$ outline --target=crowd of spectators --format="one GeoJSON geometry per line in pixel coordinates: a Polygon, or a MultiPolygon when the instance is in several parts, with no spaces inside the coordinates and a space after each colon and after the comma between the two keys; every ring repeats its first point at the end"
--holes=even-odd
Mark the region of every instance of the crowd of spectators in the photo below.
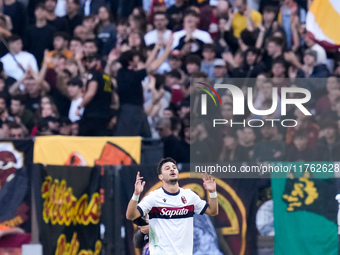
{"type": "MultiPolygon", "coordinates": [[[[10,0],[0,0],[0,139],[12,138],[17,139],[44,135],[101,136],[139,136],[160,139],[164,142],[164,156],[171,156],[179,162],[188,162],[190,158],[190,146],[198,156],[203,155],[211,161],[264,161],[287,160],[291,161],[322,160],[340,160],[340,81],[340,54],[336,51],[326,50],[314,41],[306,30],[306,13],[312,1],[300,0],[200,0],[159,0],[129,1],[127,5],[117,4],[124,1],[74,0],[32,0],[28,1],[10,0]],[[221,132],[220,146],[217,151],[207,122],[190,120],[190,103],[195,106],[198,92],[190,86],[191,79],[200,79],[214,78],[213,86],[230,78],[257,79],[252,83],[246,82],[241,87],[245,93],[247,87],[253,87],[253,104],[256,109],[269,109],[272,104],[272,90],[276,87],[280,98],[280,88],[297,86],[307,88],[313,97],[306,106],[314,116],[306,116],[297,109],[288,109],[288,115],[299,122],[296,127],[288,128],[266,125],[256,130],[248,127],[235,129],[225,126],[221,132]],[[308,82],[299,82],[299,78],[316,78],[308,82]]],[[[225,119],[233,119],[232,96],[226,91],[221,91],[222,104],[219,115],[225,119]]],[[[272,118],[281,118],[279,106],[277,111],[272,114],[272,118]]],[[[247,113],[246,118],[262,118],[247,113]]]]}

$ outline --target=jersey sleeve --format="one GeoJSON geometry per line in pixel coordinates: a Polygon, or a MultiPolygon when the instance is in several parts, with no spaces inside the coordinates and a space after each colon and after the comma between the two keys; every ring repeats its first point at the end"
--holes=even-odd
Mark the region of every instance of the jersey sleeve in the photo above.
{"type": "Polygon", "coordinates": [[[153,194],[154,193],[150,193],[150,194],[144,197],[140,203],[138,203],[137,208],[141,214],[142,217],[148,214],[152,208],[153,207],[153,203],[155,200],[153,194]]]}
{"type": "Polygon", "coordinates": [[[192,191],[191,192],[193,197],[194,209],[195,214],[200,214],[200,215],[204,214],[209,204],[206,201],[201,199],[197,194],[192,191]]]}

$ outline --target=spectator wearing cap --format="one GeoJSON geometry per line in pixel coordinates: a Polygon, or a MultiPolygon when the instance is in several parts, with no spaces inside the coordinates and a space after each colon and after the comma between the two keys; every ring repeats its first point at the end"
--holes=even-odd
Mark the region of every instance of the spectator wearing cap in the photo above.
{"type": "Polygon", "coordinates": [[[202,59],[200,70],[205,73],[207,74],[208,78],[214,78],[214,62],[216,55],[216,50],[214,44],[205,44],[203,47],[203,51],[202,56],[203,54],[203,61],[202,59]]]}
{"type": "Polygon", "coordinates": [[[173,31],[176,31],[180,29],[183,19],[184,13],[186,9],[188,4],[187,1],[183,0],[175,0],[175,4],[169,7],[166,12],[169,18],[169,23],[168,27],[173,31]]]}
{"type": "Polygon", "coordinates": [[[80,13],[80,0],[66,0],[66,15],[62,18],[65,19],[68,25],[69,30],[67,34],[72,35],[74,30],[77,26],[82,24],[83,19],[83,15],[81,14],[80,13]]]}
{"type": "Polygon", "coordinates": [[[166,86],[170,88],[172,92],[171,103],[175,105],[181,101],[183,100],[182,87],[180,83],[181,79],[181,74],[176,70],[172,70],[172,71],[166,74],[166,78],[165,82],[166,86]]]}
{"type": "Polygon", "coordinates": [[[80,108],[80,115],[76,115],[79,105],[82,103],[83,99],[83,82],[78,78],[72,78],[67,84],[67,89],[68,95],[71,101],[70,108],[69,107],[68,117],[69,119],[72,123],[77,121],[80,120],[84,112],[84,108],[80,108]]]}
{"type": "Polygon", "coordinates": [[[26,35],[25,46],[26,49],[35,56],[39,67],[41,67],[41,64],[44,57],[44,49],[53,50],[53,36],[55,32],[55,28],[47,24],[46,13],[46,8],[43,3],[39,3],[35,8],[34,14],[35,16],[35,25],[30,26],[27,31],[26,35]],[[36,39],[39,38],[39,40],[36,39]]]}
{"type": "Polygon", "coordinates": [[[83,136],[102,136],[107,135],[107,126],[110,119],[110,109],[112,94],[112,88],[113,90],[111,79],[100,70],[96,69],[99,64],[100,60],[98,55],[90,55],[85,57],[85,66],[88,73],[87,76],[87,80],[85,92],[83,100],[77,108],[76,114],[80,117],[83,106],[85,109],[83,115],[81,119],[79,134],[83,136]]]}
{"type": "Polygon", "coordinates": [[[321,124],[321,133],[322,135],[317,144],[317,160],[324,161],[339,161],[340,159],[340,143],[338,130],[337,123],[332,120],[328,120],[321,124]]]}
{"type": "Polygon", "coordinates": [[[12,77],[17,80],[22,79],[24,75],[26,70],[31,67],[33,71],[38,72],[38,67],[36,59],[33,54],[27,52],[22,50],[23,46],[22,39],[18,36],[14,35],[10,37],[9,36],[8,41],[9,52],[0,59],[3,64],[3,68],[5,72],[8,76],[12,77]]]}
{"type": "Polygon", "coordinates": [[[223,83],[223,79],[224,79],[229,77],[226,62],[222,59],[215,59],[213,63],[214,67],[214,72],[215,84],[219,84],[223,83]]]}
{"type": "Polygon", "coordinates": [[[83,0],[80,9],[80,13],[84,15],[84,16],[95,15],[97,14],[100,7],[105,6],[105,1],[103,0],[85,0],[84,2],[83,0]]]}
{"type": "Polygon", "coordinates": [[[185,53],[185,54],[190,52],[194,53],[196,52],[201,53],[203,44],[209,43],[213,42],[211,37],[209,33],[205,31],[197,29],[199,21],[199,17],[196,11],[190,9],[185,13],[184,20],[184,29],[174,33],[174,39],[172,47],[174,49],[178,49],[185,53]]]}
{"type": "Polygon", "coordinates": [[[45,0],[44,2],[46,10],[46,13],[47,23],[52,26],[58,31],[68,32],[69,31],[68,24],[65,19],[62,18],[57,16],[55,12],[56,7],[57,3],[57,0],[45,0]]]}
{"type": "Polygon", "coordinates": [[[247,29],[252,32],[255,28],[259,26],[262,20],[262,17],[260,13],[256,11],[249,8],[247,4],[247,0],[234,0],[234,4],[238,11],[233,15],[231,15],[232,21],[232,25],[234,36],[237,38],[239,38],[243,30],[247,29]]]}
{"type": "Polygon", "coordinates": [[[328,76],[329,72],[325,64],[317,64],[317,54],[314,50],[308,49],[304,52],[303,63],[303,64],[300,70],[298,71],[297,76],[299,78],[325,78],[328,76]]]}

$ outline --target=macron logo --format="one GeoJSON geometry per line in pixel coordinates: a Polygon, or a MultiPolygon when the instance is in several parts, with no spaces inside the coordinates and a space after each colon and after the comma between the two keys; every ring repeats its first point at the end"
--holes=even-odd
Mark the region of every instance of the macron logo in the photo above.
{"type": "Polygon", "coordinates": [[[187,215],[189,211],[189,210],[185,208],[174,210],[169,210],[166,208],[162,208],[160,215],[165,216],[169,216],[170,218],[174,215],[187,215]]]}

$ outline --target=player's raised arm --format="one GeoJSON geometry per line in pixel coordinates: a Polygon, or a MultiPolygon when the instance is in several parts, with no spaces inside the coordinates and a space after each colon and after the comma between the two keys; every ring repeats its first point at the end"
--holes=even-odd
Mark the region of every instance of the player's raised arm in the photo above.
{"type": "Polygon", "coordinates": [[[133,220],[141,216],[142,216],[140,212],[137,208],[137,206],[139,199],[140,194],[143,192],[145,184],[145,181],[142,181],[143,177],[140,176],[140,172],[138,172],[136,178],[135,186],[133,195],[128,205],[126,213],[126,218],[129,220],[133,220]]]}
{"type": "Polygon", "coordinates": [[[209,192],[209,202],[208,200],[209,205],[206,210],[205,213],[211,216],[215,216],[218,215],[218,202],[216,188],[216,184],[215,179],[211,176],[207,174],[204,175],[202,174],[203,185],[205,189],[209,192]]]}

